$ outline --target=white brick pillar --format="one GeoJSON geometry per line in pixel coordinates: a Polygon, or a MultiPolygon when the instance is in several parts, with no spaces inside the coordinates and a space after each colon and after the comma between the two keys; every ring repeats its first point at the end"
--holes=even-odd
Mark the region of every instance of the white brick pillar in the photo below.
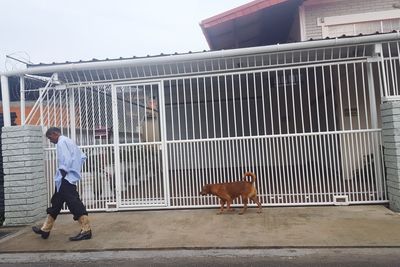
{"type": "Polygon", "coordinates": [[[23,126],[2,127],[2,147],[4,174],[4,194],[5,216],[4,225],[24,225],[33,223],[46,215],[47,201],[47,184],[44,175],[44,161],[43,138],[42,128],[38,126],[32,126],[27,125],[23,126]]]}
{"type": "Polygon", "coordinates": [[[400,210],[400,101],[395,101],[391,102],[387,102],[381,105],[382,127],[383,136],[384,154],[384,158],[386,170],[387,180],[387,186],[388,194],[390,205],[390,209],[399,212],[400,210]]]}

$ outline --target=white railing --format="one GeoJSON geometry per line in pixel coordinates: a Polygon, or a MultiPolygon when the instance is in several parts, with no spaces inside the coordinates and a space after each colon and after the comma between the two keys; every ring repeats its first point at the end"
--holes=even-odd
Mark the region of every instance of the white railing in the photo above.
{"type": "Polygon", "coordinates": [[[399,41],[395,42],[391,42],[382,44],[381,60],[379,62],[379,82],[382,89],[381,92],[383,102],[384,101],[400,101],[400,46],[399,41]]]}
{"type": "Polygon", "coordinates": [[[181,142],[168,142],[171,195],[171,206],[178,207],[203,207],[212,205],[217,206],[219,202],[216,197],[201,197],[199,193],[203,184],[239,181],[245,171],[251,171],[257,174],[256,186],[262,203],[266,205],[305,205],[336,204],[336,197],[346,197],[349,203],[371,203],[386,202],[386,189],[381,179],[383,167],[382,168],[380,141],[380,130],[352,131],[334,133],[330,132],[319,134],[308,134],[233,138],[227,138],[211,140],[197,140],[181,142]],[[362,158],[356,155],[364,155],[362,158]]]}

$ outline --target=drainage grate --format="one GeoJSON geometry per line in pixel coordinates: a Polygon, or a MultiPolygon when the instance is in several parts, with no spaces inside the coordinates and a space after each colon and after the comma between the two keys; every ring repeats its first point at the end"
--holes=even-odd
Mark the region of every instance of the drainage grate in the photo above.
{"type": "Polygon", "coordinates": [[[334,205],[341,206],[349,205],[348,196],[346,195],[341,195],[339,196],[334,196],[334,205]]]}

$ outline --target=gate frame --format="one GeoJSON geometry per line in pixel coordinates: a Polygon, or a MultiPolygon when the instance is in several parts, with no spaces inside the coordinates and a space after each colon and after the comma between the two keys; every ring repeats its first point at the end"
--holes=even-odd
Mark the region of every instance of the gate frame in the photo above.
{"type": "MultiPolygon", "coordinates": [[[[118,113],[117,88],[119,86],[134,86],[157,85],[159,98],[160,130],[160,139],[162,155],[163,182],[164,186],[164,198],[165,204],[150,207],[170,207],[169,179],[167,149],[166,141],[165,114],[165,106],[163,84],[162,80],[140,81],[134,80],[136,81],[128,81],[112,83],[111,84],[112,102],[113,124],[113,136],[119,136],[118,113]]],[[[115,164],[116,200],[116,209],[121,210],[127,209],[150,208],[145,205],[141,206],[136,206],[122,205],[121,194],[122,194],[121,185],[121,171],[120,148],[119,138],[114,138],[113,142],[113,146],[115,158],[115,164]]]]}

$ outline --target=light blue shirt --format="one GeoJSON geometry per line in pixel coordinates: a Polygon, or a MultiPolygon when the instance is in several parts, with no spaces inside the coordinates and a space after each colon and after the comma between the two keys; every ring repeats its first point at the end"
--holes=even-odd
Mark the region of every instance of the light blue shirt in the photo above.
{"type": "Polygon", "coordinates": [[[86,156],[72,140],[66,137],[61,135],[58,139],[56,146],[58,168],[54,178],[56,187],[57,187],[57,192],[59,191],[61,186],[62,180],[62,175],[60,169],[66,170],[67,174],[65,178],[68,182],[75,185],[81,178],[81,169],[82,165],[86,159],[86,156]]]}

